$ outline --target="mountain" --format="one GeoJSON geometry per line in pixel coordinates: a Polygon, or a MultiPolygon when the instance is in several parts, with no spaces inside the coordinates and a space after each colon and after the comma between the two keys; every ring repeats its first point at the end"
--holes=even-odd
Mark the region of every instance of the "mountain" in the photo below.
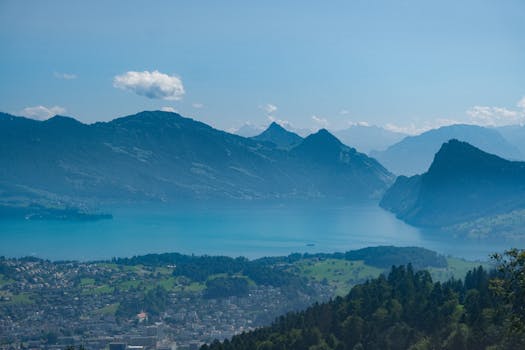
{"type": "Polygon", "coordinates": [[[253,124],[248,122],[246,123],[245,123],[237,129],[232,132],[235,134],[244,137],[252,137],[257,135],[264,131],[264,128],[253,124]]]}
{"type": "Polygon", "coordinates": [[[258,141],[273,143],[276,147],[287,149],[297,145],[302,142],[303,138],[296,134],[287,130],[280,125],[275,122],[272,122],[267,129],[260,134],[251,138],[258,141]]]}
{"type": "Polygon", "coordinates": [[[467,142],[487,152],[495,154],[508,159],[521,159],[522,156],[517,148],[511,144],[505,139],[495,130],[472,125],[453,125],[431,130],[416,136],[410,136],[380,152],[371,152],[371,156],[375,158],[388,169],[394,173],[400,175],[409,175],[420,174],[426,171],[431,164],[433,156],[439,149],[441,145],[451,139],[456,139],[467,142]]]}
{"type": "Polygon", "coordinates": [[[510,125],[508,126],[504,126],[496,128],[496,129],[507,141],[515,146],[519,150],[522,155],[525,155],[525,126],[517,125],[510,125]]]}
{"type": "MultiPolygon", "coordinates": [[[[23,201],[35,201],[39,198],[44,202],[117,203],[139,201],[175,201],[193,199],[283,199],[328,198],[361,199],[379,196],[393,180],[393,176],[377,162],[341,144],[335,148],[324,145],[322,139],[318,145],[326,151],[313,157],[302,151],[310,141],[305,140],[290,150],[277,148],[272,144],[238,136],[215,129],[203,123],[169,112],[151,111],[89,125],[83,124],[71,118],[57,116],[43,122],[4,114],[0,116],[0,189],[8,185],[11,192],[10,201],[16,201],[19,192],[23,201]],[[319,163],[316,158],[325,156],[331,161],[319,163]],[[315,180],[310,175],[310,170],[316,172],[315,180]]],[[[335,142],[328,137],[327,144],[335,142]]]]}
{"type": "Polygon", "coordinates": [[[400,141],[407,136],[406,134],[395,132],[376,126],[355,125],[346,129],[334,131],[334,135],[340,139],[345,144],[356,148],[368,154],[372,151],[380,151],[400,141]]]}
{"type": "Polygon", "coordinates": [[[401,176],[397,178],[395,183],[385,194],[380,204],[384,208],[393,212],[400,218],[411,224],[418,226],[435,226],[440,227],[452,225],[480,218],[509,212],[525,208],[525,162],[508,161],[492,154],[487,153],[467,143],[456,140],[451,140],[444,144],[436,155],[428,171],[423,174],[410,177],[401,176]]]}
{"type": "Polygon", "coordinates": [[[393,183],[393,175],[374,159],[342,143],[333,135],[325,129],[320,129],[318,132],[310,135],[294,148],[289,151],[294,158],[305,160],[297,167],[304,172],[310,189],[335,194],[348,191],[351,187],[353,193],[363,198],[372,193],[372,198],[379,194],[378,189],[382,192],[382,184],[393,183]],[[347,183],[348,174],[352,174],[352,179],[347,183]],[[367,174],[373,174],[372,177],[367,178],[367,174]]]}

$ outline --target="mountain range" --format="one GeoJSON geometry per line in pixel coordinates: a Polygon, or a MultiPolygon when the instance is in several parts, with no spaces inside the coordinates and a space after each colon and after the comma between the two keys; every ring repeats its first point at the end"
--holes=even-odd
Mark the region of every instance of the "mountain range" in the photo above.
{"type": "Polygon", "coordinates": [[[380,204],[384,208],[389,210],[408,223],[418,226],[444,227],[461,223],[511,212],[525,208],[525,162],[510,161],[485,152],[465,142],[453,140],[444,143],[436,154],[428,171],[421,175],[416,175],[411,177],[399,176],[394,184],[385,194],[380,204]]]}
{"type": "Polygon", "coordinates": [[[504,158],[517,160],[522,159],[523,156],[518,148],[501,135],[498,130],[472,125],[465,125],[457,124],[428,131],[416,136],[409,136],[397,143],[392,145],[383,151],[374,151],[369,154],[375,158],[388,169],[392,172],[398,175],[411,175],[420,174],[426,171],[429,167],[432,161],[434,155],[439,149],[443,143],[453,139],[464,141],[487,152],[492,153],[504,158]]]}
{"type": "Polygon", "coordinates": [[[381,151],[400,141],[408,135],[403,133],[391,131],[381,127],[370,125],[354,125],[346,129],[334,131],[334,135],[340,139],[343,143],[356,148],[365,153],[369,154],[373,151],[381,151]]]}
{"type": "Polygon", "coordinates": [[[245,138],[212,128],[208,125],[170,112],[146,111],[134,115],[88,125],[68,117],[56,116],[44,122],[0,113],[0,189],[3,203],[21,203],[31,201],[42,203],[117,203],[139,201],[173,201],[197,199],[272,200],[319,198],[343,198],[349,200],[379,197],[394,180],[394,176],[375,160],[344,145],[326,130],[322,130],[303,139],[273,123],[264,133],[254,138],[245,138]]]}
{"type": "MultiPolygon", "coordinates": [[[[381,151],[403,139],[407,134],[391,131],[381,127],[365,125],[353,125],[347,129],[330,130],[342,143],[355,148],[364,153],[368,154],[372,151],[381,151]]],[[[268,129],[250,123],[246,123],[232,132],[240,136],[257,138],[268,129]]],[[[275,124],[287,131],[295,134],[300,137],[305,137],[312,133],[312,130],[304,129],[291,128],[290,125],[281,125],[273,121],[270,125],[275,124]]]]}

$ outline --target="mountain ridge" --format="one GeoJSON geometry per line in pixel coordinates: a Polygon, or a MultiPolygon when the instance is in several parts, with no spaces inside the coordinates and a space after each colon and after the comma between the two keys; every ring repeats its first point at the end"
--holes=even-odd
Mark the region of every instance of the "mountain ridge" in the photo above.
{"type": "Polygon", "coordinates": [[[324,156],[332,161],[321,163],[299,150],[303,142],[289,149],[282,149],[266,143],[221,131],[201,122],[175,113],[158,111],[144,111],[136,114],[117,118],[107,122],[84,124],[68,117],[55,117],[43,122],[12,116],[1,118],[0,138],[4,147],[0,148],[0,182],[23,186],[35,193],[52,193],[60,197],[95,203],[131,202],[144,200],[165,201],[212,198],[238,200],[329,198],[358,199],[377,198],[393,180],[393,176],[378,163],[364,155],[345,159],[341,155],[349,153],[348,149],[330,134],[324,139],[340,145],[325,150],[324,156]],[[310,171],[315,171],[315,177],[310,177],[310,171]]]}
{"type": "Polygon", "coordinates": [[[435,156],[432,164],[426,173],[410,177],[400,176],[384,195],[380,203],[382,207],[393,212],[400,218],[411,224],[418,226],[432,226],[441,227],[476,219],[483,216],[496,215],[525,207],[525,162],[509,161],[492,154],[487,153],[465,142],[454,140],[450,140],[442,146],[435,156]]]}

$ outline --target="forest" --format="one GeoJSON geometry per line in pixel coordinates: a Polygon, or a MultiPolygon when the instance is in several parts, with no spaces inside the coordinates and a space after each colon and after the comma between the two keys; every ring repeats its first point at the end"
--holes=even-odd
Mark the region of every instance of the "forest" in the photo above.
{"type": "Polygon", "coordinates": [[[245,349],[268,350],[305,350],[410,349],[414,350],[435,349],[525,349],[525,250],[514,249],[493,256],[497,268],[488,272],[481,266],[470,271],[463,280],[453,279],[443,283],[433,282],[430,274],[425,270],[416,271],[411,264],[392,267],[389,273],[355,286],[346,297],[338,297],[326,303],[316,304],[305,310],[279,317],[271,326],[235,336],[230,340],[218,341],[203,346],[200,350],[240,350],[245,349]]]}

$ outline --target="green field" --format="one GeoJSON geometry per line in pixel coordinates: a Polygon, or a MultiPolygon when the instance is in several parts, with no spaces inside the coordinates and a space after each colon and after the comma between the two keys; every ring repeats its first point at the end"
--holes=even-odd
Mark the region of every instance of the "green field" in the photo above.
{"type": "Polygon", "coordinates": [[[384,271],[384,270],[365,265],[362,261],[350,261],[339,259],[326,259],[322,260],[316,259],[305,259],[298,261],[295,265],[298,270],[299,274],[305,276],[323,284],[327,284],[334,287],[336,295],[344,295],[348,293],[353,286],[357,284],[378,276],[384,271]]]}
{"type": "Polygon", "coordinates": [[[95,285],[95,280],[92,278],[82,278],[80,282],[80,286],[82,287],[95,285]]]}
{"type": "Polygon", "coordinates": [[[103,307],[94,311],[95,314],[108,315],[115,315],[116,312],[119,306],[119,303],[113,303],[115,304],[110,304],[103,307]]]}
{"type": "Polygon", "coordinates": [[[102,286],[97,286],[93,288],[85,289],[82,292],[82,294],[88,295],[99,294],[109,294],[114,292],[114,287],[112,287],[108,285],[100,285],[102,286]]]}
{"type": "Polygon", "coordinates": [[[473,269],[481,265],[483,268],[489,270],[494,266],[490,262],[470,261],[458,258],[452,257],[448,257],[447,260],[448,268],[430,268],[428,269],[431,274],[434,281],[438,281],[443,282],[448,280],[451,278],[459,279],[463,279],[466,275],[468,271],[473,269]]]}
{"type": "Polygon", "coordinates": [[[196,282],[193,282],[188,285],[184,286],[177,286],[176,290],[180,291],[189,292],[200,292],[204,290],[206,288],[204,284],[196,282]]]}
{"type": "Polygon", "coordinates": [[[34,300],[32,299],[32,295],[28,293],[22,293],[14,294],[7,292],[0,291],[0,297],[7,298],[10,300],[6,301],[9,304],[33,304],[34,300]]]}
{"type": "MultiPolygon", "coordinates": [[[[340,259],[304,259],[294,263],[295,272],[301,275],[334,288],[335,294],[341,296],[347,294],[353,286],[378,276],[382,273],[388,273],[388,269],[385,270],[367,265],[362,261],[351,261],[340,259]]],[[[451,278],[462,279],[466,276],[467,272],[481,265],[486,269],[490,269],[492,265],[488,262],[468,261],[459,258],[450,257],[446,258],[448,266],[445,268],[427,268],[432,276],[433,280],[443,282],[451,278]]]]}
{"type": "Polygon", "coordinates": [[[138,288],[142,281],[140,280],[123,280],[125,281],[120,281],[118,284],[118,288],[125,291],[128,290],[138,288]]]}
{"type": "Polygon", "coordinates": [[[14,282],[14,281],[9,279],[4,276],[5,275],[0,274],[0,287],[1,287],[7,284],[14,282]]]}

